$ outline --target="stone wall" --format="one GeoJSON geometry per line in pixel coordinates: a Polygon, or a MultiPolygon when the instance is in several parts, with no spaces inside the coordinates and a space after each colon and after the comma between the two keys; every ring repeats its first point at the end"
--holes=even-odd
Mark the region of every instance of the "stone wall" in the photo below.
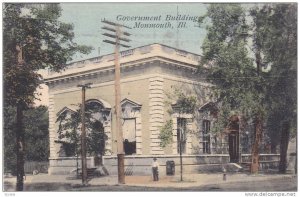
{"type": "MultiPolygon", "coordinates": [[[[222,173],[222,169],[225,165],[225,167],[229,173],[234,172],[238,170],[233,164],[229,164],[229,155],[221,154],[216,155],[183,155],[183,171],[185,174],[194,173],[207,173],[211,172],[216,173],[222,173]]],[[[180,159],[179,155],[152,155],[144,156],[125,156],[125,171],[126,175],[152,175],[151,166],[154,156],[160,164],[159,171],[161,175],[166,175],[166,161],[175,161],[175,174],[180,174],[180,159]]],[[[261,157],[263,162],[261,166],[261,170],[273,169],[278,166],[279,154],[262,154],[261,157]]],[[[117,157],[115,156],[110,157],[106,156],[104,158],[104,165],[107,169],[110,175],[117,175],[117,157]]],[[[242,155],[242,160],[248,158],[250,155],[242,155]]],[[[246,171],[248,169],[243,169],[246,171]]]]}
{"type": "MultiPolygon", "coordinates": [[[[77,167],[77,163],[79,168],[81,167],[81,158],[71,157],[59,157],[61,158],[53,159],[49,159],[49,165],[48,174],[70,174],[71,171],[76,169],[77,167]]],[[[91,168],[95,167],[94,157],[87,157],[87,168],[91,168]]]]}
{"type": "MultiPolygon", "coordinates": [[[[223,166],[227,169],[228,173],[238,171],[237,167],[233,164],[229,164],[229,155],[225,154],[219,154],[211,155],[183,155],[183,170],[184,174],[197,173],[222,173],[223,166]]],[[[136,155],[132,156],[125,156],[125,173],[127,176],[134,175],[152,175],[151,166],[153,161],[153,157],[156,157],[160,165],[159,169],[160,175],[166,175],[166,161],[175,161],[175,174],[180,174],[180,159],[179,155],[136,155]]],[[[50,160],[50,167],[48,171],[49,174],[69,174],[72,170],[76,169],[76,157],[63,157],[65,158],[53,159],[50,160]]],[[[264,170],[277,169],[279,160],[279,154],[261,154],[260,170],[264,170]]],[[[117,156],[103,156],[103,164],[108,171],[110,175],[117,175],[117,156]]],[[[93,157],[87,157],[87,164],[88,168],[96,167],[93,157]]],[[[245,163],[249,158],[250,154],[242,155],[242,161],[245,163]]],[[[241,165],[245,168],[241,171],[247,172],[249,166],[241,165]]],[[[79,168],[81,165],[81,160],[82,159],[78,158],[78,162],[79,168]]]]}

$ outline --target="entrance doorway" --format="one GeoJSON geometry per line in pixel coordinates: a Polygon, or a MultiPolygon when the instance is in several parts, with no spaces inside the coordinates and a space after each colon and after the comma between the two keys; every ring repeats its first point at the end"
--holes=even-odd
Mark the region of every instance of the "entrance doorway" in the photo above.
{"type": "Polygon", "coordinates": [[[238,131],[230,131],[232,132],[228,134],[229,151],[230,161],[232,163],[238,163],[239,161],[239,135],[238,131]]]}
{"type": "Polygon", "coordinates": [[[230,162],[233,163],[238,163],[239,161],[240,153],[239,146],[240,148],[239,131],[239,120],[238,116],[234,115],[235,116],[230,117],[230,122],[227,128],[228,132],[228,140],[229,150],[230,162]]]}

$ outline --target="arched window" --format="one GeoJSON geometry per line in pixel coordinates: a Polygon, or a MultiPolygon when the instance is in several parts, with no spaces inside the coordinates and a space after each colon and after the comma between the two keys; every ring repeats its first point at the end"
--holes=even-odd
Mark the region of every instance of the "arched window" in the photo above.
{"type": "Polygon", "coordinates": [[[211,129],[213,125],[214,121],[214,120],[217,116],[218,112],[218,108],[215,102],[209,102],[207,103],[206,103],[202,106],[199,109],[201,121],[200,131],[202,134],[200,138],[200,144],[202,144],[202,146],[200,146],[200,150],[202,149],[201,153],[207,154],[216,153],[221,150],[217,150],[218,145],[217,145],[219,142],[221,147],[222,145],[223,141],[218,142],[218,140],[215,136],[211,129]]]}
{"type": "MultiPolygon", "coordinates": [[[[95,99],[91,99],[86,101],[85,112],[85,125],[87,136],[87,156],[101,156],[105,154],[106,150],[106,146],[108,138],[107,133],[107,121],[110,121],[110,108],[107,108],[107,104],[95,99]]],[[[55,141],[62,144],[60,149],[59,156],[68,156],[66,157],[76,156],[80,155],[80,146],[81,124],[81,109],[80,104],[65,107],[57,114],[58,130],[58,139],[55,141]]],[[[110,126],[109,129],[110,132],[110,126]]]]}

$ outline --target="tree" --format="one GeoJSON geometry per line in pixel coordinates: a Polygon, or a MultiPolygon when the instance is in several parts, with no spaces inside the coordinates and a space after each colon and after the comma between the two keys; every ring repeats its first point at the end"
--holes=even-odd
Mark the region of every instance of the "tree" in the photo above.
{"type": "Polygon", "coordinates": [[[90,47],[80,46],[73,42],[74,35],[73,30],[73,25],[59,22],[59,18],[61,14],[61,9],[58,4],[32,4],[4,3],[3,18],[3,59],[4,67],[3,71],[4,75],[4,105],[11,106],[16,108],[16,125],[15,130],[16,134],[17,174],[17,180],[16,191],[23,191],[24,161],[24,153],[25,155],[24,143],[23,112],[34,100],[36,96],[35,90],[41,82],[42,78],[37,72],[41,69],[49,68],[54,71],[58,71],[64,68],[66,62],[71,60],[72,56],[77,52],[84,53],[88,53],[91,49],[90,47]]]}
{"type": "MultiPolygon", "coordinates": [[[[279,172],[285,173],[287,165],[287,149],[291,131],[296,131],[296,120],[297,96],[296,92],[297,86],[297,4],[293,3],[286,4],[268,4],[261,7],[256,7],[251,10],[251,14],[258,24],[257,32],[264,41],[261,46],[261,49],[265,56],[264,61],[271,65],[270,75],[275,76],[269,79],[270,82],[267,90],[268,108],[270,111],[269,123],[271,134],[276,139],[280,138],[280,159],[279,172]]],[[[293,132],[292,135],[296,135],[293,132]]]]}
{"type": "MultiPolygon", "coordinates": [[[[264,117],[268,117],[269,124],[266,125],[270,128],[280,124],[281,128],[276,130],[282,130],[281,151],[281,166],[286,166],[283,161],[286,157],[287,141],[289,137],[290,124],[295,122],[296,112],[296,57],[297,13],[296,4],[268,4],[251,7],[247,10],[242,8],[239,4],[222,5],[218,4],[213,4],[208,9],[207,17],[211,20],[211,25],[207,27],[208,33],[203,46],[204,56],[201,64],[214,64],[210,78],[209,78],[216,86],[219,99],[222,103],[222,110],[227,112],[222,114],[230,114],[227,111],[235,110],[245,118],[249,118],[254,121],[255,133],[255,139],[252,149],[252,159],[251,172],[258,172],[258,161],[259,157],[258,152],[261,139],[263,126],[265,122],[264,117]],[[278,121],[274,125],[273,121],[278,121]]],[[[204,21],[205,17],[202,17],[200,22],[204,21]]],[[[273,137],[278,135],[273,133],[273,137]]]]}
{"type": "MultiPolygon", "coordinates": [[[[197,105],[197,101],[196,97],[192,95],[188,96],[178,88],[175,88],[174,92],[170,93],[172,94],[167,94],[168,99],[170,99],[165,103],[170,106],[169,113],[171,114],[175,112],[178,113],[178,117],[180,118],[185,114],[194,114],[197,105]]],[[[172,142],[172,138],[173,136],[172,132],[173,126],[173,122],[172,120],[168,120],[165,125],[161,128],[159,136],[160,141],[161,141],[160,145],[161,147],[165,147],[167,145],[172,142]]],[[[182,175],[183,171],[182,156],[182,144],[186,142],[186,132],[188,132],[185,127],[183,123],[184,122],[177,122],[178,129],[177,135],[180,135],[176,138],[179,140],[180,165],[181,182],[182,181],[183,181],[182,175]]]]}
{"type": "Polygon", "coordinates": [[[4,107],[3,110],[3,119],[4,117],[3,123],[4,121],[3,134],[4,139],[3,141],[4,153],[3,151],[4,157],[4,172],[11,172],[12,174],[16,174],[16,156],[15,151],[16,153],[16,147],[14,142],[16,137],[15,136],[15,124],[14,120],[16,113],[16,112],[15,108],[9,107],[4,107]]]}
{"type": "Polygon", "coordinates": [[[78,157],[80,150],[81,141],[80,138],[80,123],[81,119],[80,110],[79,108],[78,110],[74,112],[75,111],[66,110],[59,114],[56,121],[58,124],[58,143],[62,143],[64,147],[66,156],[72,156],[76,155],[78,157]]]}
{"type": "Polygon", "coordinates": [[[49,153],[49,129],[48,131],[49,123],[49,119],[48,108],[45,106],[39,106],[37,107],[31,108],[25,111],[24,116],[25,137],[26,141],[25,146],[27,151],[26,152],[25,157],[26,161],[48,161],[49,153]]]}
{"type": "MultiPolygon", "coordinates": [[[[81,119],[81,108],[79,104],[77,111],[71,111],[67,110],[60,114],[55,121],[59,123],[58,136],[60,142],[71,148],[69,156],[74,155],[78,156],[80,152],[81,143],[80,139],[81,119]]],[[[90,155],[95,156],[103,156],[106,150],[105,147],[105,142],[107,139],[102,122],[100,120],[97,113],[101,112],[101,107],[100,107],[92,102],[90,103],[86,103],[85,120],[86,120],[85,124],[87,131],[87,151],[90,155]]]]}
{"type": "MultiPolygon", "coordinates": [[[[48,161],[49,152],[48,125],[49,124],[48,113],[47,107],[43,106],[36,107],[30,108],[24,113],[24,125],[26,142],[25,146],[28,151],[26,152],[25,159],[27,161],[48,161]]],[[[4,126],[4,171],[13,173],[11,174],[16,174],[16,165],[15,144],[10,142],[15,140],[14,123],[14,118],[16,115],[16,110],[11,107],[5,107],[4,110],[5,125],[4,126]]]]}
{"type": "MultiPolygon", "coordinates": [[[[177,91],[178,96],[176,102],[176,103],[173,107],[175,111],[179,114],[179,116],[180,118],[182,114],[193,114],[195,113],[196,105],[196,101],[197,101],[195,96],[186,96],[183,92],[179,91],[178,93],[177,91]]],[[[179,143],[180,161],[180,167],[181,181],[183,181],[183,177],[182,176],[183,172],[182,153],[182,144],[186,142],[186,131],[187,133],[185,126],[187,125],[183,125],[183,122],[178,123],[180,124],[177,123],[179,132],[179,137],[180,145],[179,143]]]]}
{"type": "MultiPolygon", "coordinates": [[[[247,119],[253,119],[255,126],[255,141],[252,148],[252,159],[251,172],[258,172],[258,149],[260,144],[262,132],[263,120],[265,112],[265,93],[267,85],[266,77],[267,73],[262,72],[261,65],[261,55],[259,52],[260,48],[254,44],[250,49],[254,51],[254,57],[249,56],[249,47],[247,47],[248,38],[252,38],[253,43],[256,43],[256,38],[248,33],[250,29],[253,30],[253,26],[247,24],[246,13],[240,4],[211,4],[208,8],[207,14],[201,18],[200,23],[204,23],[206,17],[209,21],[209,25],[206,27],[208,32],[202,47],[203,49],[203,56],[200,67],[205,64],[213,65],[207,80],[216,85],[215,92],[218,102],[223,103],[219,114],[229,114],[232,112],[247,119]]],[[[229,117],[220,119],[224,129],[228,123],[229,117]]]]}
{"type": "Polygon", "coordinates": [[[104,131],[103,124],[98,120],[94,120],[89,124],[91,124],[90,127],[87,137],[87,151],[89,154],[98,157],[96,156],[100,156],[102,157],[105,153],[106,149],[105,148],[105,142],[107,139],[107,137],[104,131]]]}
{"type": "Polygon", "coordinates": [[[159,136],[160,142],[160,146],[164,148],[165,147],[169,144],[172,143],[173,129],[173,122],[172,120],[168,120],[165,124],[160,130],[159,136]]]}
{"type": "MultiPolygon", "coordinates": [[[[192,95],[188,96],[178,88],[175,88],[173,92],[169,93],[166,93],[168,100],[165,101],[165,104],[170,107],[168,111],[168,112],[171,116],[174,112],[176,112],[180,115],[187,114],[194,114],[197,105],[197,101],[196,97],[192,95]]],[[[166,123],[160,130],[159,138],[160,140],[160,145],[161,147],[165,147],[172,142],[172,136],[173,122],[170,118],[166,123]]]]}

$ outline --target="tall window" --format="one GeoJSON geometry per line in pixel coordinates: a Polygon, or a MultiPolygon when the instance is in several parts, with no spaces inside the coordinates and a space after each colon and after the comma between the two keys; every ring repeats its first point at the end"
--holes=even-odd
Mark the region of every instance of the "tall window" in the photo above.
{"type": "MultiPolygon", "coordinates": [[[[105,154],[105,141],[107,140],[107,136],[105,133],[103,124],[107,119],[109,111],[103,110],[103,104],[93,98],[92,100],[87,100],[85,105],[86,117],[85,119],[86,123],[86,148],[88,156],[101,156],[105,154]]],[[[61,149],[59,153],[60,156],[65,156],[69,157],[74,156],[79,156],[80,152],[81,121],[78,121],[78,117],[81,116],[79,108],[69,107],[65,107],[58,115],[57,122],[59,123],[58,138],[57,143],[62,143],[61,149]]]]}
{"type": "Polygon", "coordinates": [[[126,118],[128,119],[124,119],[124,122],[122,127],[123,129],[124,147],[125,154],[127,155],[131,155],[136,153],[136,119],[134,118],[126,118]]]}
{"type": "Polygon", "coordinates": [[[182,153],[186,153],[186,137],[187,123],[187,119],[183,118],[177,118],[177,152],[180,153],[180,142],[182,143],[181,145],[182,153]]]}
{"type": "Polygon", "coordinates": [[[203,153],[208,153],[209,155],[210,151],[210,121],[208,120],[203,120],[203,133],[202,131],[203,135],[203,142],[202,140],[203,148],[203,153]]]}

